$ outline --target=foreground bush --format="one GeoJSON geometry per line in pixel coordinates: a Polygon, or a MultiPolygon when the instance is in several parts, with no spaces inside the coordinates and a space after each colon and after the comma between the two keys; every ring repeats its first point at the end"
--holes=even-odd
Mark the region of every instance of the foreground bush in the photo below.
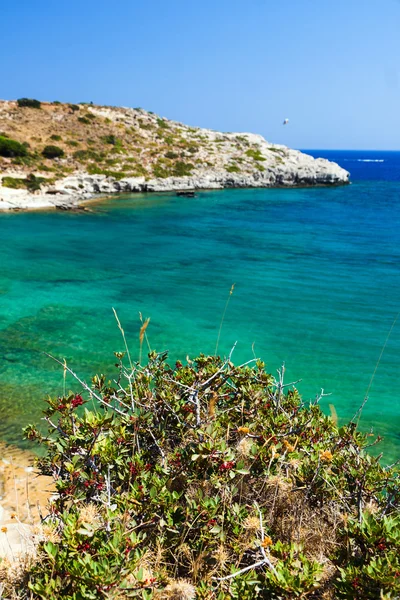
{"type": "Polygon", "coordinates": [[[397,470],[385,468],[365,451],[369,437],[357,431],[354,423],[338,429],[332,419],[321,412],[316,401],[305,406],[293,385],[285,386],[282,372],[278,381],[266,373],[262,362],[235,367],[229,360],[204,356],[170,368],[165,356],[152,352],[147,366],[123,366],[123,353],[116,353],[118,372],[112,382],[103,375],[94,377],[91,388],[83,383],[83,392],[49,400],[45,416],[51,432],[46,436],[30,425],[25,435],[46,448],[48,453],[38,461],[40,473],[53,475],[58,494],[46,519],[47,539],[39,544],[37,563],[25,573],[25,583],[15,587],[16,597],[82,599],[191,599],[398,598],[400,593],[399,479],[397,470]]]}

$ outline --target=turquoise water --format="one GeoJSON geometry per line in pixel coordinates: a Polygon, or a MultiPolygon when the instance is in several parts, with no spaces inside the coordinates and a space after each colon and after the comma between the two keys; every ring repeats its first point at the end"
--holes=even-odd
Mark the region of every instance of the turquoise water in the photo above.
{"type": "MultiPolygon", "coordinates": [[[[116,308],[135,358],[138,354],[139,311],[151,320],[148,330],[150,344],[157,350],[169,350],[172,359],[214,352],[221,317],[232,283],[236,283],[222,330],[219,352],[225,354],[238,341],[233,357],[236,362],[248,360],[255,354],[263,359],[272,373],[285,361],[288,381],[303,378],[298,386],[305,398],[313,398],[321,388],[332,395],[321,402],[325,410],[331,402],[342,420],[351,418],[361,404],[383,345],[400,307],[399,265],[400,253],[400,182],[376,177],[373,181],[360,177],[353,185],[336,189],[264,190],[230,190],[199,193],[196,199],[177,198],[173,195],[124,196],[92,205],[92,213],[37,212],[0,215],[0,297],[1,301],[0,324],[0,438],[20,444],[22,425],[39,420],[44,396],[62,392],[62,370],[43,354],[44,350],[66,360],[81,375],[87,378],[98,371],[113,375],[114,351],[124,349],[111,308],[116,308]]],[[[400,347],[400,318],[391,334],[371,388],[361,423],[385,434],[384,448],[390,459],[400,457],[399,351],[400,347]]]]}

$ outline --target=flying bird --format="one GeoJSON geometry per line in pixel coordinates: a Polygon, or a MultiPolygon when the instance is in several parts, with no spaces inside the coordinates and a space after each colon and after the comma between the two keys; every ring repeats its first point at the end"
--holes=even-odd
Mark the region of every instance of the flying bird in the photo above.
{"type": "Polygon", "coordinates": [[[283,122],[283,125],[287,125],[289,123],[289,119],[287,118],[285,118],[283,122]]]}

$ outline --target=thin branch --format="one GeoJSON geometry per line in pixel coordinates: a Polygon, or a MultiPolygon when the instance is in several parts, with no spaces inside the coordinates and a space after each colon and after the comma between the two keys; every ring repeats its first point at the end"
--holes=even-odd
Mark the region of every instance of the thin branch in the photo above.
{"type": "Polygon", "coordinates": [[[244,573],[250,570],[266,564],[265,560],[264,559],[260,561],[259,561],[236,572],[224,577],[220,578],[213,578],[214,580],[219,581],[223,581],[231,579],[244,573]]]}
{"type": "Polygon", "coordinates": [[[367,389],[365,394],[363,402],[354,416],[351,421],[352,424],[357,420],[357,426],[358,426],[362,411],[368,399],[368,395],[372,385],[378,368],[382,358],[384,352],[390,337],[393,329],[398,319],[400,312],[398,312],[392,324],[383,346],[380,353],[378,360],[376,364],[371,378],[367,389]]]}
{"type": "Polygon", "coordinates": [[[165,467],[165,454],[163,450],[158,443],[155,437],[150,428],[147,431],[149,432],[153,440],[159,451],[162,458],[162,466],[165,467]]]}
{"type": "Polygon", "coordinates": [[[231,297],[233,293],[235,286],[235,282],[231,287],[225,306],[222,316],[218,333],[215,351],[215,355],[218,355],[217,354],[222,328],[229,303],[231,297]]]}
{"type": "Polygon", "coordinates": [[[71,370],[67,365],[54,357],[50,354],[44,351],[44,354],[59,364],[69,372],[81,385],[85,390],[89,392],[90,395],[94,397],[102,404],[122,415],[126,414],[125,413],[107,403],[87,385],[84,381],[80,379],[78,375],[71,370]]]}

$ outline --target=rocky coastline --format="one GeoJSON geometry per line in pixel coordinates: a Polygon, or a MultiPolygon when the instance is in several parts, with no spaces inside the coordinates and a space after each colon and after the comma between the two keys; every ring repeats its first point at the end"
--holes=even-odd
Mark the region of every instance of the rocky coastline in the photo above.
{"type": "Polygon", "coordinates": [[[120,180],[102,175],[92,175],[85,172],[79,172],[58,181],[52,186],[33,193],[25,190],[7,188],[0,186],[0,210],[29,210],[49,208],[73,209],[90,200],[105,196],[126,193],[145,193],[174,192],[190,190],[213,190],[231,188],[259,188],[324,186],[328,187],[349,184],[349,173],[335,163],[322,159],[315,159],[299,152],[290,151],[299,155],[295,164],[289,163],[277,168],[251,174],[242,174],[211,170],[191,176],[146,179],[142,177],[125,178],[120,180]]]}
{"type": "Polygon", "coordinates": [[[195,128],[163,118],[141,109],[42,103],[40,110],[19,107],[16,102],[0,102],[0,127],[4,130],[0,138],[6,150],[0,158],[0,210],[28,210],[52,208],[76,208],[90,199],[122,193],[151,193],[232,188],[251,188],[335,186],[349,183],[349,173],[335,163],[269,142],[260,135],[251,133],[223,133],[208,129],[195,128]],[[16,148],[26,156],[13,157],[16,148]],[[56,141],[58,145],[43,145],[56,141]]]}

